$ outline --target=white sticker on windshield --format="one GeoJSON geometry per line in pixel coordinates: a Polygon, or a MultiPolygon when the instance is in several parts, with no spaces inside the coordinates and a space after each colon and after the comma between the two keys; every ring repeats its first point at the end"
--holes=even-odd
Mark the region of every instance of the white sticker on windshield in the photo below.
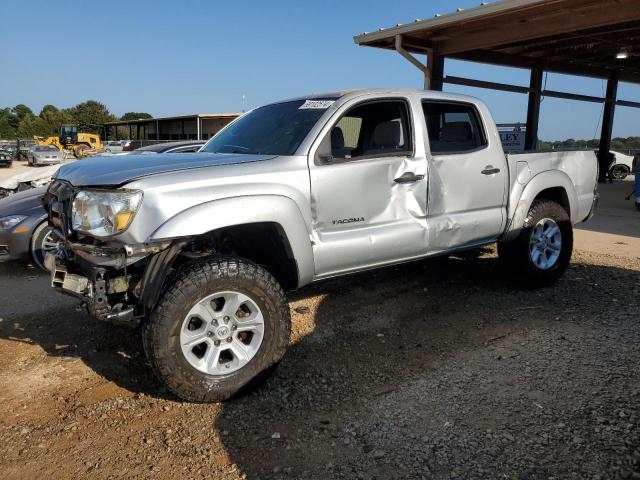
{"type": "Polygon", "coordinates": [[[326,109],[330,107],[336,101],[332,100],[306,100],[304,104],[299,107],[299,109],[326,109]]]}

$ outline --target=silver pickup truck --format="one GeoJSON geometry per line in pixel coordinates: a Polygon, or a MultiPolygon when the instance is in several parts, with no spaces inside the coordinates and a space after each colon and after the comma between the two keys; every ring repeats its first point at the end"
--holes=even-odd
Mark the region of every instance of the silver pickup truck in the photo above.
{"type": "Polygon", "coordinates": [[[486,106],[473,97],[414,90],[361,90],[309,96],[267,105],[246,113],[212,138],[199,153],[95,158],[63,166],[47,192],[49,219],[62,240],[60,250],[45,259],[55,288],[79,297],[97,319],[141,326],[146,354],[156,374],[174,394],[191,401],[221,401],[272,370],[286,352],[290,330],[290,313],[284,292],[327,278],[477,247],[498,242],[499,259],[523,282],[537,286],[553,284],[567,268],[572,252],[572,225],[590,218],[596,201],[597,162],[593,152],[536,153],[505,156],[495,124],[486,106]]]}

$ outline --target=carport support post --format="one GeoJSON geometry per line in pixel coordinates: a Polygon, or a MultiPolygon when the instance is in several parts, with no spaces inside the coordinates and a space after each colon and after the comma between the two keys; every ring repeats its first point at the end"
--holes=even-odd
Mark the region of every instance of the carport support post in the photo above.
{"type": "Polygon", "coordinates": [[[530,87],[528,100],[527,117],[525,140],[525,150],[533,150],[537,148],[538,140],[538,132],[541,94],[543,75],[543,69],[532,69],[530,76],[530,87]]]}
{"type": "Polygon", "coordinates": [[[599,182],[605,182],[608,175],[608,170],[610,166],[610,148],[616,101],[618,84],[618,72],[614,70],[607,82],[606,96],[603,114],[598,158],[599,162],[599,182]]]}
{"type": "Polygon", "coordinates": [[[197,140],[201,140],[201,120],[199,115],[196,116],[197,134],[197,140]]]}
{"type": "Polygon", "coordinates": [[[431,73],[430,84],[430,89],[436,91],[443,91],[444,75],[444,66],[445,58],[437,53],[435,50],[431,50],[428,56],[428,66],[431,73]]]}

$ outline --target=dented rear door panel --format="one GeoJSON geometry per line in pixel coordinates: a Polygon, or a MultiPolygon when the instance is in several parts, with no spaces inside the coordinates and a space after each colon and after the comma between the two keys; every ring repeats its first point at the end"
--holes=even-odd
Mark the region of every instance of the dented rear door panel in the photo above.
{"type": "MultiPolygon", "coordinates": [[[[495,125],[489,112],[482,104],[469,102],[477,111],[477,116],[484,130],[487,144],[473,151],[432,155],[428,155],[429,175],[428,214],[427,218],[429,233],[428,245],[431,253],[463,247],[467,245],[487,243],[496,239],[503,233],[506,223],[506,208],[509,176],[509,169],[495,125]]],[[[425,143],[429,143],[429,136],[425,134],[425,143]]]]}

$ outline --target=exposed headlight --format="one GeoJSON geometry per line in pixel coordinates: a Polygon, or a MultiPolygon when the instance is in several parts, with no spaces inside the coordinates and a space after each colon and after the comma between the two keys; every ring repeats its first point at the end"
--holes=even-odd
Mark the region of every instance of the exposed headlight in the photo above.
{"type": "Polygon", "coordinates": [[[73,229],[83,233],[99,237],[108,237],[125,231],[131,223],[142,200],[143,195],[142,191],[121,189],[123,190],[87,190],[81,191],[74,197],[72,208],[72,225],[73,229]]]}
{"type": "Polygon", "coordinates": [[[10,230],[21,222],[28,217],[21,215],[11,215],[4,217],[0,218],[0,231],[10,230]]]}

